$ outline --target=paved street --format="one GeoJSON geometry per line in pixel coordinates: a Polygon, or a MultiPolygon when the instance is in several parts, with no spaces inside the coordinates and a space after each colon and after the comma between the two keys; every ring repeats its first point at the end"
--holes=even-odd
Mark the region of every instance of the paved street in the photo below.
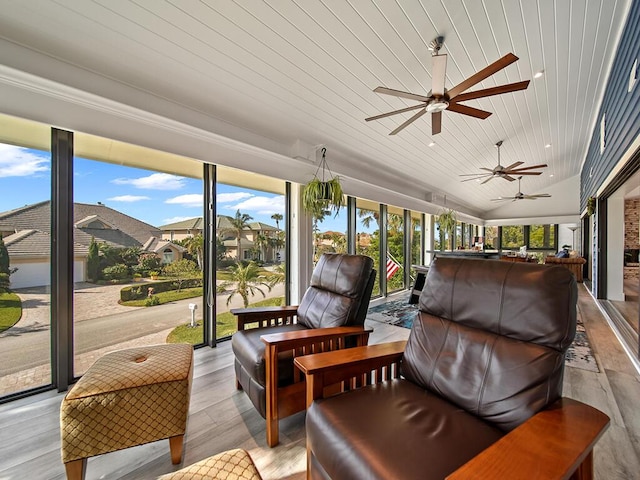
{"type": "MultiPolygon", "coordinates": [[[[125,307],[117,303],[122,285],[97,286],[90,284],[77,284],[74,294],[74,308],[76,352],[76,370],[83,371],[99,356],[107,351],[130,346],[164,342],[168,333],[176,326],[190,322],[189,303],[198,303],[196,318],[202,318],[202,299],[188,299],[148,308],[142,307],[125,307]]],[[[15,326],[0,335],[0,394],[11,391],[13,385],[18,386],[25,382],[35,385],[44,383],[37,378],[49,376],[50,349],[49,306],[50,294],[43,288],[31,288],[17,291],[23,302],[23,317],[15,326]]],[[[228,295],[223,294],[216,297],[218,314],[243,305],[241,298],[237,295],[227,307],[226,302],[228,295]]],[[[266,296],[271,297],[284,295],[284,285],[278,284],[266,296]]],[[[261,295],[252,301],[262,300],[261,295]]]]}

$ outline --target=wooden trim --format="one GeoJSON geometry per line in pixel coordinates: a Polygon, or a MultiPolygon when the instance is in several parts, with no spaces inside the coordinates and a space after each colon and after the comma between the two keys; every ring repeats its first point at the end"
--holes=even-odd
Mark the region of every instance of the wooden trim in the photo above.
{"type": "Polygon", "coordinates": [[[305,378],[301,376],[299,371],[294,369],[294,384],[284,387],[278,388],[278,354],[285,351],[292,351],[296,358],[314,352],[326,352],[345,348],[345,338],[355,336],[358,346],[366,345],[370,334],[372,330],[359,326],[312,329],[263,335],[261,339],[265,344],[265,361],[266,419],[267,443],[271,448],[279,443],[279,419],[304,410],[306,405],[305,398],[305,378]]]}
{"type": "Polygon", "coordinates": [[[285,324],[291,324],[296,322],[295,317],[297,314],[297,306],[275,306],[271,307],[241,308],[230,309],[230,313],[237,316],[237,331],[245,330],[248,325],[258,322],[258,327],[261,328],[285,324]]]}
{"type": "Polygon", "coordinates": [[[326,397],[337,392],[330,387],[340,382],[342,391],[399,377],[399,364],[406,346],[406,341],[393,342],[352,348],[331,352],[322,353],[295,358],[294,363],[306,376],[307,393],[306,398],[308,408],[315,399],[326,397]]]}
{"type": "Polygon", "coordinates": [[[593,478],[593,467],[592,450],[595,444],[609,425],[609,417],[595,408],[572,399],[562,398],[548,408],[540,412],[512,431],[450,475],[446,480],[481,479],[485,480],[500,479],[523,480],[532,478],[589,480],[593,478]]]}

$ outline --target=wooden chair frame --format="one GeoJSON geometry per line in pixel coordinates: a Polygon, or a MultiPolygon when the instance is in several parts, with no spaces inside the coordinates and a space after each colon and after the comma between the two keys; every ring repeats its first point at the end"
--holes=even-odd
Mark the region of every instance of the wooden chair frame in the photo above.
{"type": "MultiPolygon", "coordinates": [[[[481,479],[485,480],[500,479],[523,480],[532,478],[551,479],[593,480],[593,447],[609,425],[609,417],[593,407],[569,398],[562,398],[513,430],[447,477],[447,480],[481,479]]],[[[315,400],[335,394],[334,390],[325,387],[341,382],[343,391],[399,377],[399,366],[406,345],[406,341],[400,341],[295,358],[295,363],[307,377],[307,407],[315,400]]],[[[311,453],[307,445],[307,458],[310,463],[311,453]]],[[[308,463],[307,478],[311,478],[308,463]]]]}
{"type": "MultiPolygon", "coordinates": [[[[345,339],[353,337],[356,346],[366,346],[372,329],[366,329],[362,326],[346,326],[344,327],[321,328],[270,334],[261,336],[261,340],[265,343],[266,433],[267,443],[271,448],[279,443],[279,420],[306,409],[305,386],[305,377],[294,367],[294,383],[283,387],[277,387],[278,371],[278,354],[290,350],[295,358],[310,354],[345,349],[345,339]]],[[[297,306],[234,309],[230,312],[237,316],[238,331],[250,328],[259,328],[296,323],[297,306]]],[[[237,378],[235,387],[242,389],[237,378]]]]}

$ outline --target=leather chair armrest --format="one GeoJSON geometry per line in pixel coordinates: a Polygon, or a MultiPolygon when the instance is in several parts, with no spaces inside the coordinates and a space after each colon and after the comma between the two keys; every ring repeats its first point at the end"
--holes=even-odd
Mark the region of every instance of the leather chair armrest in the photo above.
{"type": "Polygon", "coordinates": [[[480,478],[487,480],[507,478],[511,480],[538,478],[543,479],[561,479],[584,480],[593,479],[593,447],[609,425],[609,417],[600,411],[590,406],[569,398],[562,398],[548,408],[538,413],[485,450],[447,477],[447,480],[463,480],[480,478]]]}
{"type": "MultiPolygon", "coordinates": [[[[402,358],[406,345],[406,341],[398,341],[310,355],[296,358],[294,364],[306,375],[307,395],[307,406],[310,406],[314,399],[323,398],[325,387],[343,382],[343,389],[352,388],[383,381],[399,376],[399,363],[402,358]]],[[[336,392],[332,390],[331,394],[336,392]]]]}
{"type": "Polygon", "coordinates": [[[270,307],[238,308],[231,309],[230,312],[237,317],[237,330],[240,331],[246,329],[248,325],[258,322],[258,327],[264,327],[292,323],[294,322],[294,318],[297,314],[298,306],[272,306],[270,307]]]}

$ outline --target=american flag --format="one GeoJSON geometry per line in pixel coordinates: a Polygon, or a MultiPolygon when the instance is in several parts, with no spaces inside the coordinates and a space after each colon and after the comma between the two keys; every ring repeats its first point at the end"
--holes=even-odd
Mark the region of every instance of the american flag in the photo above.
{"type": "Polygon", "coordinates": [[[386,277],[388,281],[400,268],[400,265],[398,264],[389,257],[387,257],[386,270],[386,277]]]}

